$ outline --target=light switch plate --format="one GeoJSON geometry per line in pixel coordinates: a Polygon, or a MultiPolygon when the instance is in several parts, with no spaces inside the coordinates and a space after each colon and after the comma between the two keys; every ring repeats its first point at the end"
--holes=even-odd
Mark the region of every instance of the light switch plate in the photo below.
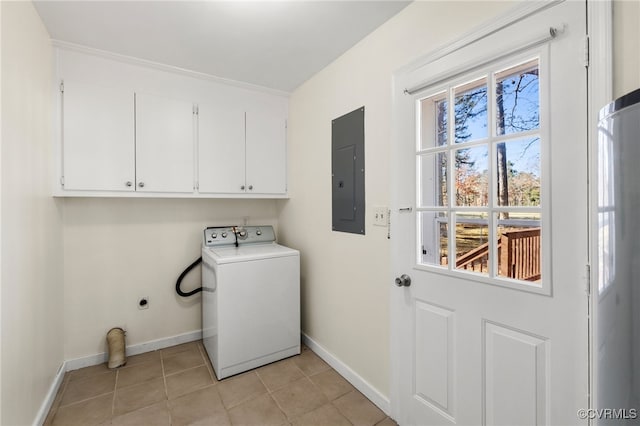
{"type": "Polygon", "coordinates": [[[373,225],[386,227],[388,223],[388,214],[389,214],[387,206],[373,206],[373,225]]]}

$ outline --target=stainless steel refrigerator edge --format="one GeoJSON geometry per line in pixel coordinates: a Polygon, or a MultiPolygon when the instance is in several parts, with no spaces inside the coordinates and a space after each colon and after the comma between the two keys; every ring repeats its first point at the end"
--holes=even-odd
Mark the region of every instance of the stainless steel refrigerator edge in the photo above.
{"type": "Polygon", "coordinates": [[[593,261],[597,263],[596,282],[592,289],[594,301],[594,357],[593,362],[595,379],[593,420],[598,424],[640,424],[640,312],[640,88],[609,104],[600,111],[598,128],[597,161],[597,210],[594,214],[597,231],[597,253],[593,261]]]}

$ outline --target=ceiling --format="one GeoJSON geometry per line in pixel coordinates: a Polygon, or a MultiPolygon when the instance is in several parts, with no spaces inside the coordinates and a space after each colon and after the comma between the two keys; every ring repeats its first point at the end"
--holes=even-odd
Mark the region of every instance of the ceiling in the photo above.
{"type": "Polygon", "coordinates": [[[398,0],[386,1],[237,1],[43,1],[33,1],[52,39],[102,50],[287,92],[291,92],[409,4],[411,2],[398,0]]]}

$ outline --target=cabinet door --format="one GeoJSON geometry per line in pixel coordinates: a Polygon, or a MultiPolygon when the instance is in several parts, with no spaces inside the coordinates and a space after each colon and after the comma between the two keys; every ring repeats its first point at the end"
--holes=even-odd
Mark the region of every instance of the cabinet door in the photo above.
{"type": "Polygon", "coordinates": [[[134,92],[67,80],[64,84],[62,115],[63,124],[62,147],[62,169],[64,180],[64,189],[69,190],[133,191],[135,179],[134,110],[134,92]]]}
{"type": "Polygon", "coordinates": [[[199,126],[199,193],[245,193],[245,112],[241,106],[223,102],[219,104],[199,104],[198,122],[199,126]]]}
{"type": "Polygon", "coordinates": [[[136,192],[161,192],[192,193],[194,184],[194,133],[193,104],[190,102],[145,94],[136,93],[136,192]]]}
{"type": "Polygon", "coordinates": [[[254,102],[247,110],[246,117],[246,177],[247,193],[272,194],[286,194],[286,100],[278,98],[254,102]]]}

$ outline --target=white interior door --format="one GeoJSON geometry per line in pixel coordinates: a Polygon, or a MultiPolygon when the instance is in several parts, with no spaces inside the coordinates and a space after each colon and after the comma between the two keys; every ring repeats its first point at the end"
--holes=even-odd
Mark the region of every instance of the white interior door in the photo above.
{"type": "Polygon", "coordinates": [[[587,180],[586,70],[584,62],[585,2],[564,2],[541,10],[449,54],[398,74],[395,81],[395,149],[392,213],[393,271],[401,287],[391,289],[392,341],[392,414],[402,425],[483,424],[525,425],[585,423],[576,416],[578,408],[588,408],[587,180]]]}

